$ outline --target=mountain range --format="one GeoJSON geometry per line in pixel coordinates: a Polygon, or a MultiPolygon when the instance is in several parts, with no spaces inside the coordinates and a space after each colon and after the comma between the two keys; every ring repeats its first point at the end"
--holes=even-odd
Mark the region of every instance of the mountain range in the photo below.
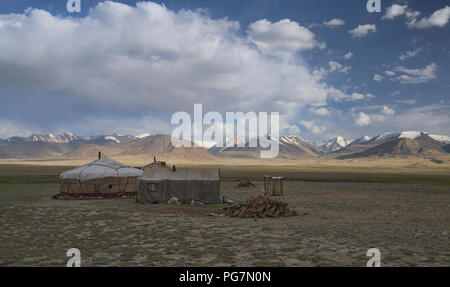
{"type": "MultiPolygon", "coordinates": [[[[155,156],[173,159],[212,161],[217,158],[259,158],[261,148],[257,139],[251,139],[247,141],[237,138],[224,142],[222,147],[218,146],[206,147],[186,147],[176,148],[172,145],[170,135],[156,135],[144,134],[139,136],[123,135],[118,134],[95,136],[86,138],[66,132],[58,135],[49,134],[45,135],[33,134],[27,137],[16,136],[0,141],[0,158],[63,158],[68,159],[95,158],[99,151],[106,155],[112,156],[119,155],[143,155],[151,157],[155,156]],[[259,147],[252,147],[255,143],[259,147]],[[233,147],[228,147],[231,143],[233,147]]],[[[319,144],[308,141],[296,135],[279,137],[279,158],[286,159],[296,159],[310,157],[330,156],[340,159],[344,159],[386,156],[390,157],[401,156],[413,156],[436,157],[450,153],[450,137],[441,135],[432,135],[425,132],[413,132],[384,133],[373,137],[363,136],[354,140],[349,140],[339,136],[319,144]]],[[[186,144],[194,146],[192,142],[186,141],[186,144]]]]}

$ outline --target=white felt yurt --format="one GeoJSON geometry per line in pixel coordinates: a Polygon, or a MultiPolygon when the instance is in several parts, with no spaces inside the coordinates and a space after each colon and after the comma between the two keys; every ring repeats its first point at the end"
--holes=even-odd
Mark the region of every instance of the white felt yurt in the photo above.
{"type": "Polygon", "coordinates": [[[110,158],[104,157],[93,162],[62,173],[60,177],[60,190],[61,194],[78,197],[98,197],[102,196],[107,197],[114,197],[122,195],[137,195],[139,188],[139,179],[142,175],[142,170],[130,167],[116,161],[110,158]]]}

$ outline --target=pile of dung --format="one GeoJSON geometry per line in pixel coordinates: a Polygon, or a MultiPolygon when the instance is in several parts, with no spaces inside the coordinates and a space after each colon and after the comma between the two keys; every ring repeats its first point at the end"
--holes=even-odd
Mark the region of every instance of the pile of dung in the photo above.
{"type": "Polygon", "coordinates": [[[249,218],[262,218],[271,217],[269,218],[282,217],[297,216],[297,211],[288,208],[288,203],[277,200],[266,196],[261,195],[246,200],[245,202],[233,205],[227,209],[226,215],[230,217],[249,218]]]}

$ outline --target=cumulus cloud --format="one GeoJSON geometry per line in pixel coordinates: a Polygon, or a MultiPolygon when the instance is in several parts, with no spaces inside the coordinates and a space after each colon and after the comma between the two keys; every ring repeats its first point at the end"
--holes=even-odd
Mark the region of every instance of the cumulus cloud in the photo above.
{"type": "Polygon", "coordinates": [[[333,72],[348,73],[351,68],[352,67],[347,66],[343,66],[343,65],[337,62],[333,61],[329,61],[329,72],[333,72]]]}
{"type": "MultiPolygon", "coordinates": [[[[135,114],[146,114],[171,113],[181,110],[191,112],[194,103],[202,103],[208,110],[226,111],[249,110],[282,111],[286,108],[278,103],[294,103],[298,108],[307,105],[322,106],[327,103],[328,87],[321,77],[299,61],[289,61],[269,56],[278,52],[294,53],[318,46],[314,33],[290,20],[284,20],[274,23],[264,20],[250,24],[247,36],[242,36],[247,28],[243,28],[236,22],[225,19],[213,19],[202,11],[181,10],[175,13],[163,5],[150,2],[139,2],[134,6],[106,1],[90,9],[89,15],[79,18],[54,16],[44,10],[30,9],[22,14],[0,15],[0,88],[7,86],[24,88],[23,93],[9,93],[1,96],[8,102],[26,101],[22,94],[35,95],[46,94],[40,101],[40,119],[51,116],[56,111],[74,121],[84,117],[100,117],[99,113],[124,115],[135,118],[135,114]],[[56,107],[55,102],[63,102],[56,107]]],[[[12,109],[2,105],[0,113],[12,109]]]]}
{"type": "Polygon", "coordinates": [[[383,76],[376,74],[375,74],[373,78],[373,80],[377,81],[381,81],[385,78],[383,76]]]}
{"type": "Polygon", "coordinates": [[[346,101],[354,101],[369,100],[376,97],[373,94],[369,93],[364,94],[362,93],[355,92],[351,94],[348,94],[340,90],[333,87],[329,87],[328,90],[328,94],[331,99],[337,102],[346,101]]]}
{"type": "Polygon", "coordinates": [[[409,58],[415,57],[421,50],[421,48],[417,49],[413,51],[407,51],[398,57],[402,61],[409,58]]]}
{"type": "Polygon", "coordinates": [[[278,55],[283,52],[292,53],[304,50],[312,49],[318,46],[315,35],[311,31],[295,22],[288,19],[286,19],[273,23],[265,19],[263,19],[250,24],[248,32],[249,39],[258,47],[258,49],[264,53],[272,55],[278,55]]]}
{"type": "Polygon", "coordinates": [[[335,18],[328,21],[323,22],[323,26],[324,25],[331,28],[335,28],[340,26],[345,25],[345,21],[339,18],[335,18]]]}
{"type": "Polygon", "coordinates": [[[352,56],[354,56],[352,52],[350,52],[346,53],[343,57],[345,59],[350,59],[354,57],[352,56]]]}
{"type": "Polygon", "coordinates": [[[403,15],[406,16],[407,20],[406,25],[410,28],[426,29],[434,27],[443,27],[449,22],[450,18],[450,7],[445,5],[445,7],[434,12],[428,17],[426,17],[419,19],[421,13],[413,10],[408,7],[408,5],[404,5],[394,4],[388,8],[386,14],[381,19],[387,20],[391,20],[403,15]]]}
{"type": "Polygon", "coordinates": [[[327,116],[331,115],[330,111],[326,108],[325,107],[317,108],[313,107],[309,109],[309,112],[315,115],[323,116],[327,116]]]}
{"type": "Polygon", "coordinates": [[[280,118],[280,127],[279,127],[281,136],[282,135],[299,135],[301,132],[300,128],[298,126],[294,124],[290,124],[282,118],[280,118]]]}
{"type": "Polygon", "coordinates": [[[352,37],[359,38],[365,37],[366,36],[371,32],[376,32],[376,25],[374,24],[367,24],[363,25],[359,25],[354,29],[349,31],[352,37]]]}
{"type": "MultiPolygon", "coordinates": [[[[332,136],[341,135],[347,138],[356,138],[366,134],[373,136],[384,133],[388,131],[403,131],[412,130],[425,131],[434,134],[450,135],[450,127],[448,124],[450,121],[450,106],[447,102],[441,101],[442,102],[424,106],[402,106],[402,109],[397,111],[392,115],[387,115],[382,113],[383,105],[363,106],[357,106],[349,110],[347,114],[340,111],[334,111],[333,117],[320,119],[321,124],[326,126],[327,130],[323,134],[317,135],[310,135],[318,140],[325,139],[332,136]],[[359,123],[361,125],[356,125],[357,120],[360,119],[360,112],[363,112],[367,117],[363,115],[359,123]]],[[[394,110],[394,106],[386,105],[386,106],[394,110]]],[[[404,100],[412,104],[413,100],[404,100]]]]}
{"type": "Polygon", "coordinates": [[[351,100],[355,101],[362,100],[366,100],[374,98],[375,96],[370,93],[363,94],[359,93],[352,93],[352,95],[350,97],[351,100]]]}
{"type": "Polygon", "coordinates": [[[322,125],[317,124],[315,121],[307,121],[303,120],[298,123],[300,124],[306,128],[309,131],[315,134],[321,134],[326,131],[326,127],[322,125]]]}
{"type": "Polygon", "coordinates": [[[436,79],[437,78],[436,73],[437,69],[437,65],[434,63],[430,63],[430,64],[420,69],[412,69],[406,68],[402,66],[395,67],[393,68],[394,72],[390,72],[386,71],[386,74],[390,76],[396,76],[390,80],[399,82],[403,84],[415,84],[426,83],[436,79]]]}
{"type": "Polygon", "coordinates": [[[385,115],[391,116],[395,114],[395,110],[394,109],[387,106],[383,106],[382,110],[381,108],[381,113],[383,113],[385,115]]]}
{"type": "Polygon", "coordinates": [[[384,72],[386,76],[395,76],[395,72],[390,70],[387,70],[384,72]]]}
{"type": "Polygon", "coordinates": [[[407,24],[410,28],[414,28],[425,29],[435,27],[443,27],[449,22],[450,16],[450,7],[448,6],[447,6],[443,8],[436,11],[431,15],[428,17],[423,18],[419,20],[415,18],[407,24]]]}
{"type": "Polygon", "coordinates": [[[355,122],[355,126],[356,125],[361,127],[369,125],[371,121],[370,116],[363,112],[360,112],[356,118],[355,122]]]}
{"type": "Polygon", "coordinates": [[[388,7],[388,8],[385,15],[381,18],[391,20],[403,15],[407,14],[410,10],[409,11],[408,5],[404,5],[394,4],[392,6],[388,7]]]}
{"type": "Polygon", "coordinates": [[[372,119],[370,120],[371,130],[377,133],[382,133],[388,131],[422,130],[434,134],[439,134],[450,135],[450,130],[448,124],[450,121],[450,108],[448,104],[442,103],[434,104],[407,109],[401,112],[386,117],[384,114],[375,114],[367,115],[372,119]]]}

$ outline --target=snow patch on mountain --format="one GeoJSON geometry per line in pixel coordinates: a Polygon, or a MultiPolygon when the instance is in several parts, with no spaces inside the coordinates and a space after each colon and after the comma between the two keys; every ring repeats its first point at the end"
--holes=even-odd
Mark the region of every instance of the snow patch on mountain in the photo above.
{"type": "Polygon", "coordinates": [[[283,144],[292,144],[311,143],[305,140],[301,137],[297,135],[290,135],[288,136],[284,136],[280,137],[280,143],[283,144]]]}
{"type": "Polygon", "coordinates": [[[344,148],[348,145],[350,141],[346,140],[344,137],[340,136],[333,138],[330,139],[326,142],[319,146],[320,150],[324,153],[327,153],[340,150],[340,149],[344,148]]]}
{"type": "Polygon", "coordinates": [[[428,135],[432,138],[437,141],[441,142],[448,143],[450,144],[450,137],[442,135],[428,135]]]}
{"type": "Polygon", "coordinates": [[[403,132],[390,132],[382,134],[376,137],[375,140],[380,141],[381,141],[393,138],[403,138],[416,139],[421,137],[423,133],[424,134],[427,134],[421,131],[405,131],[403,132]]]}
{"type": "Polygon", "coordinates": [[[112,136],[105,136],[104,139],[106,140],[113,141],[119,144],[121,143],[120,140],[119,141],[116,137],[112,136]]]}
{"type": "Polygon", "coordinates": [[[369,136],[364,136],[362,137],[361,137],[352,141],[351,141],[349,145],[357,145],[364,144],[371,140],[373,138],[369,136]]]}
{"type": "Polygon", "coordinates": [[[141,139],[146,138],[151,136],[152,135],[148,133],[145,133],[135,136],[136,138],[141,139]]]}

